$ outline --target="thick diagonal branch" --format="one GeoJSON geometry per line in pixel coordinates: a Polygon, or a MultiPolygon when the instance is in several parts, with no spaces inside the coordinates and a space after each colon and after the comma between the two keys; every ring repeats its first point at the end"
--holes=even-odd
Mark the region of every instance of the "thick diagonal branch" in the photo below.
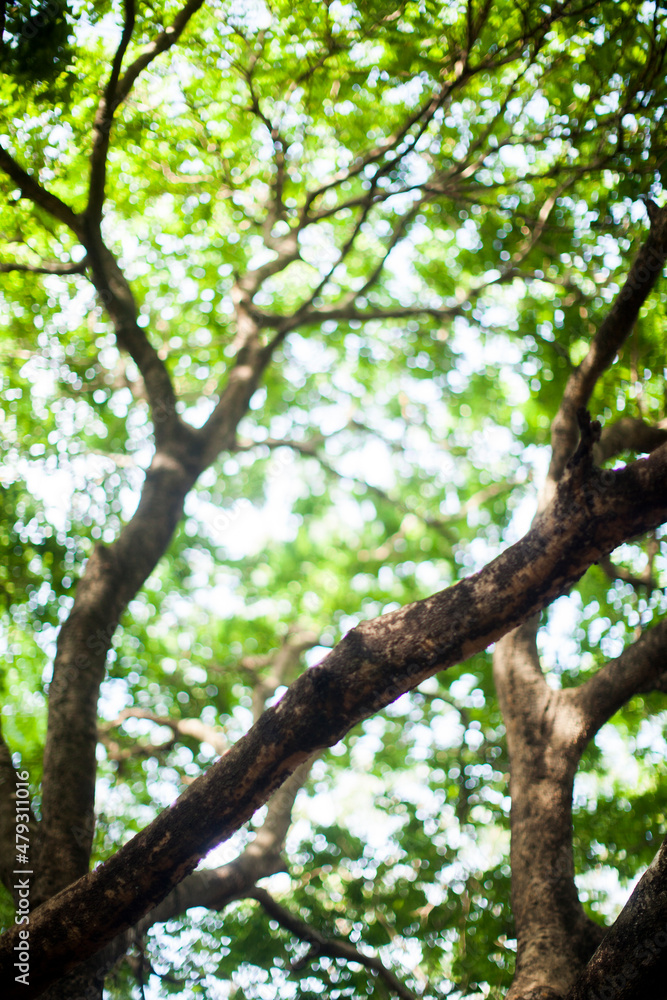
{"type": "Polygon", "coordinates": [[[92,982],[102,985],[106,976],[134,944],[141,942],[151,928],[158,924],[180,917],[193,907],[205,907],[211,910],[222,911],[231,903],[250,894],[260,880],[286,868],[282,854],[285,837],[291,823],[292,810],[296,796],[307,780],[314,758],[310,758],[298,767],[294,772],[274,794],[269,802],[266,817],[253,838],[237,858],[217,868],[194,872],[173,888],[163,900],[134,925],[113,939],[105,948],[82,963],[68,979],[68,986],[79,986],[83,996],[92,982]]]}
{"type": "Polygon", "coordinates": [[[11,982],[11,966],[16,930],[4,935],[0,948],[0,971],[4,971],[9,1000],[19,995],[28,999],[138,920],[189,873],[205,853],[236,830],[306,758],[321,747],[335,744],[349,729],[431,675],[469,657],[540,610],[580,578],[592,561],[633,535],[667,521],[667,445],[646,458],[613,473],[579,467],[564,475],[552,504],[542,512],[527,535],[479,573],[434,596],[358,626],[341,641],[319,666],[309,669],[292,684],[278,704],[266,711],[252,729],[164,813],[107,861],[31,914],[31,946],[36,957],[34,977],[27,988],[11,982]]]}

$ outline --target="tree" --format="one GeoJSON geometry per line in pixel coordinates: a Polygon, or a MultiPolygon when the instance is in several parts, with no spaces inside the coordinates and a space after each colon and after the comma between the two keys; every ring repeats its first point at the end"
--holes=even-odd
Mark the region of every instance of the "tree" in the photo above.
{"type": "Polygon", "coordinates": [[[667,943],[663,851],[654,840],[665,824],[661,716],[667,636],[662,525],[667,519],[664,293],[656,287],[667,257],[667,208],[659,206],[665,174],[666,8],[659,3],[409,2],[190,3],[140,7],[132,1],[7,7],[1,53],[5,135],[1,143],[4,329],[3,641],[7,659],[0,772],[5,932],[0,942],[7,996],[89,997],[138,995],[148,977],[165,996],[499,996],[519,1000],[656,996],[667,943]],[[321,801],[353,775],[361,791],[362,819],[321,801]],[[612,745],[636,749],[636,781],[627,781],[612,765],[612,745]],[[615,895],[650,864],[616,921],[615,895]],[[231,836],[230,852],[198,862],[231,836]]]}

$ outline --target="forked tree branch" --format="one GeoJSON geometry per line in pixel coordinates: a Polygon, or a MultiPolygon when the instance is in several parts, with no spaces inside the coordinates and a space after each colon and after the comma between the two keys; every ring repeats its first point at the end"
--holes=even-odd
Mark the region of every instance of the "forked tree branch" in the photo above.
{"type": "MultiPolygon", "coordinates": [[[[571,810],[573,779],[584,747],[596,730],[634,691],[622,667],[609,665],[583,689],[554,693],[547,686],[541,670],[536,642],[536,628],[525,625],[503,637],[494,651],[494,674],[508,735],[512,796],[511,835],[513,909],[517,926],[517,968],[507,1000],[528,1000],[535,990],[568,990],[576,974],[585,966],[597,942],[596,935],[579,902],[575,883],[572,851],[571,810]],[[625,680],[608,687],[614,672],[625,680]]],[[[604,372],[631,331],[639,310],[660,275],[667,256],[667,208],[651,212],[651,231],[630,269],[626,282],[594,338],[583,363],[570,374],[552,429],[552,458],[547,481],[540,496],[539,506],[548,505],[568,467],[584,456],[586,464],[605,453],[599,427],[581,420],[581,408],[589,399],[600,375],[604,372]],[[570,460],[581,429],[581,440],[575,456],[570,460]]],[[[621,664],[637,663],[641,655],[633,646],[621,664]]],[[[660,644],[659,633],[640,648],[645,652],[660,644]]],[[[645,670],[655,669],[655,657],[642,660],[645,670]]],[[[618,436],[608,432],[606,448],[618,436]]]]}
{"type": "Polygon", "coordinates": [[[115,90],[115,99],[118,104],[122,103],[128,96],[138,76],[153,60],[176,44],[191,19],[203,5],[204,0],[189,0],[184,5],[168,27],[146,46],[139,56],[134,60],[120,79],[115,90]]]}
{"type": "Polygon", "coordinates": [[[138,76],[153,60],[176,44],[189,21],[202,5],[205,0],[189,0],[178,13],[170,25],[150,43],[121,76],[122,63],[133,33],[135,16],[135,0],[125,0],[124,24],[118,48],[115,54],[109,79],[97,110],[93,128],[94,133],[88,203],[85,214],[89,223],[98,229],[102,216],[105,192],[106,169],[111,130],[116,109],[126,100],[138,76]]]}
{"type": "Polygon", "coordinates": [[[590,563],[628,538],[667,521],[667,445],[620,471],[602,471],[592,468],[589,440],[574,457],[557,488],[553,502],[538,517],[527,535],[478,573],[436,595],[355,627],[319,665],[304,672],[241,740],[148,827],[104,863],[31,913],[31,945],[36,967],[28,988],[12,982],[13,949],[18,928],[7,933],[0,942],[0,968],[5,974],[7,1000],[20,996],[27,1000],[143,916],[194,868],[202,856],[241,826],[299,764],[318,749],[335,744],[355,723],[373,714],[428,677],[471,656],[545,606],[580,578],[590,563]]]}

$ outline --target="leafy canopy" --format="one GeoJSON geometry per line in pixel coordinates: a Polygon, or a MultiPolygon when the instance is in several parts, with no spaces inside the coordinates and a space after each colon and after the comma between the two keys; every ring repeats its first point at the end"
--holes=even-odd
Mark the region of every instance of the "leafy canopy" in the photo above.
{"type": "MultiPolygon", "coordinates": [[[[646,226],[640,195],[660,196],[665,180],[665,8],[658,3],[432,3],[216,0],[199,10],[177,45],[142,71],[113,125],[103,232],[132,285],[143,326],[169,367],[184,418],[200,427],[236,357],[244,308],[268,337],[289,329],[239,429],[238,445],[201,476],[168,554],[131,604],[114,639],[100,707],[102,726],[130,706],[157,717],[201,718],[233,741],[249,724],[259,679],[270,687],[269,666],[256,659],[299,631],[318,636],[305,661],[312,664],[355,623],[413,601],[479,568],[526,527],[546,462],[549,429],[567,378],[620,285],[634,241],[646,226]]],[[[268,884],[286,907],[324,932],[376,950],[419,993],[503,993],[514,965],[509,900],[507,759],[486,653],[396,703],[315,764],[287,840],[287,872],[268,884]]],[[[49,659],[86,558],[97,542],[109,543],[133,511],[152,448],[152,426],[137,366],[119,349],[109,320],[80,266],[85,253],[75,237],[1,175],[3,260],[23,267],[3,275],[1,624],[5,737],[39,793],[49,659]]],[[[124,14],[118,3],[50,3],[8,7],[2,54],[3,147],[76,212],[86,204],[93,115],[120,37],[124,14]]],[[[625,888],[651,857],[665,822],[663,715],[654,696],[634,699],[592,745],[577,783],[574,807],[579,884],[590,910],[608,919],[625,888]],[[634,749],[637,768],[629,782],[616,762],[634,749]]],[[[217,975],[247,997],[374,996],[377,984],[364,967],[323,959],[299,964],[305,946],[264,916],[254,900],[241,900],[221,914],[193,911],[154,933],[148,947],[165,996],[201,994],[217,975]]],[[[95,862],[106,857],[212,761],[213,748],[144,718],[126,718],[100,746],[95,862]]],[[[610,579],[597,566],[544,617],[540,643],[551,684],[568,686],[585,677],[666,609],[662,590],[610,579]]],[[[622,356],[597,387],[591,409],[606,423],[628,414],[654,423],[665,417],[664,293],[649,301],[622,356]]],[[[172,2],[137,7],[128,65],[180,9],[172,2]]],[[[661,539],[620,552],[626,571],[665,573],[661,539]]],[[[128,969],[121,969],[109,996],[128,996],[128,969]]]]}

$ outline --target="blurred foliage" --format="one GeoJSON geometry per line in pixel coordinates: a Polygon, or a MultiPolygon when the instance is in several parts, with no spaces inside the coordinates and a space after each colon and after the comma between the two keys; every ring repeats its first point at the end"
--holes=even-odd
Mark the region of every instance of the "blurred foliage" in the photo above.
{"type": "MultiPolygon", "coordinates": [[[[163,716],[200,718],[234,740],[252,723],[252,680],[246,660],[277,650],[291,630],[313,630],[320,638],[303,663],[314,663],[356,623],[422,597],[479,568],[527,528],[548,458],[549,428],[566,382],[623,280],[635,244],[647,231],[641,195],[662,199],[667,157],[664,128],[666,9],[661,3],[422,3],[216,0],[200,10],[178,46],[140,76],[113,129],[105,233],[130,278],[150,338],[166,359],[186,418],[199,426],[209,414],[236,348],[231,288],[238,276],[275,258],[278,243],[299,229],[299,257],[263,284],[254,304],[272,317],[291,315],[314,295],[310,315],[285,340],[239,430],[240,447],[202,475],[167,555],[130,606],[114,638],[99,713],[105,722],[130,705],[163,716]],[[419,114],[436,95],[447,94],[430,114],[419,114]]],[[[287,872],[266,883],[284,907],[327,934],[376,953],[419,997],[503,996],[511,979],[515,951],[509,899],[507,762],[488,654],[480,655],[404,697],[318,761],[297,803],[287,847],[287,872]]],[[[0,374],[2,472],[0,558],[3,732],[17,762],[29,769],[38,807],[49,664],[84,561],[95,543],[109,543],[135,508],[153,435],[137,370],[116,348],[111,328],[86,278],[13,271],[2,276],[0,374]]],[[[0,60],[3,145],[77,212],[85,205],[92,118],[123,22],[118,2],[8,4],[0,60]]],[[[575,848],[581,894],[595,918],[609,921],[666,830],[664,701],[654,695],[634,698],[589,748],[575,787],[575,848]]],[[[256,900],[240,900],[221,914],[196,911],[151,932],[147,945],[151,996],[264,998],[384,996],[387,988],[363,966],[322,957],[300,964],[307,947],[267,917],[256,900]]],[[[611,580],[596,566],[543,616],[540,645],[550,684],[576,685],[664,613],[665,543],[659,535],[652,590],[611,580]]],[[[136,744],[163,744],[171,732],[149,719],[129,719],[112,731],[123,760],[100,747],[96,861],[143,826],[214,759],[211,747],[186,737],[156,754],[133,755],[136,744]]],[[[654,423],[665,418],[665,293],[659,289],[646,305],[632,336],[596,389],[590,409],[605,423],[630,414],[654,423]]],[[[81,261],[82,247],[0,176],[0,261],[27,266],[81,261]]],[[[171,21],[177,3],[139,5],[129,60],[171,21]]],[[[108,980],[109,998],[140,996],[128,964],[108,980]]],[[[639,573],[650,556],[639,540],[614,555],[625,568],[639,573]]]]}

